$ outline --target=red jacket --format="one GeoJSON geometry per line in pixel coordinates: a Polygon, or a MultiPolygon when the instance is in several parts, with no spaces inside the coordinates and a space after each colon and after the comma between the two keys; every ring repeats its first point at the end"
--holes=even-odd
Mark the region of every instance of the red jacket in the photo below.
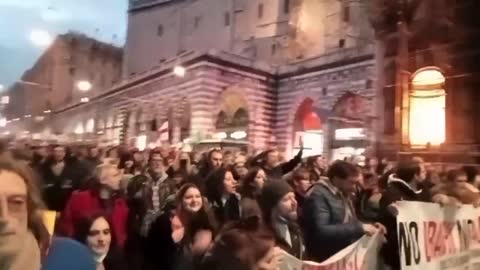
{"type": "MultiPolygon", "coordinates": [[[[74,233],[74,224],[80,219],[96,212],[104,210],[101,206],[101,200],[97,192],[89,190],[87,191],[82,191],[73,193],[62,214],[60,225],[60,230],[68,236],[72,237],[74,233]]],[[[122,249],[127,236],[127,227],[126,229],[127,218],[129,210],[125,199],[117,197],[113,203],[113,209],[112,209],[109,217],[113,228],[112,229],[118,244],[122,249]]]]}

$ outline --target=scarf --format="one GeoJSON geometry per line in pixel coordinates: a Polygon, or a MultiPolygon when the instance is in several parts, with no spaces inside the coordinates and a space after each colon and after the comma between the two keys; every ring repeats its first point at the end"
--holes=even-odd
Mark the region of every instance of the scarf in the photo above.
{"type": "Polygon", "coordinates": [[[39,270],[41,266],[40,263],[41,260],[39,244],[33,234],[29,230],[24,236],[14,237],[18,238],[11,241],[15,241],[21,245],[17,253],[12,255],[7,255],[2,253],[2,247],[0,247],[0,270],[39,270]]]}

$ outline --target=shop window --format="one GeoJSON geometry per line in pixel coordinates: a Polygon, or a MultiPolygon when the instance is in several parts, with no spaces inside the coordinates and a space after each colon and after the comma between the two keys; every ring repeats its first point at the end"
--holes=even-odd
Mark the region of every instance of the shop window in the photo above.
{"type": "Polygon", "coordinates": [[[412,84],[413,89],[410,94],[409,129],[409,136],[410,144],[414,146],[439,145],[445,142],[446,123],[445,112],[446,97],[444,87],[445,78],[441,72],[435,67],[429,67],[420,70],[415,73],[413,77],[412,84]]]}

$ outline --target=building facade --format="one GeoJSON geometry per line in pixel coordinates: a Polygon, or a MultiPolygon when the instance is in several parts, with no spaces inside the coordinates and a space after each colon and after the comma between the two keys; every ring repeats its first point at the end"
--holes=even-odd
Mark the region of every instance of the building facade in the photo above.
{"type": "Polygon", "coordinates": [[[57,139],[69,142],[97,143],[111,145],[124,143],[142,148],[152,145],[186,143],[196,147],[207,147],[217,146],[242,148],[254,151],[276,145],[289,156],[298,149],[300,136],[304,139],[308,155],[327,154],[334,158],[361,154],[371,148],[375,139],[374,129],[376,124],[375,107],[375,70],[373,30],[369,24],[365,5],[357,1],[337,0],[317,1],[257,0],[247,1],[233,0],[157,1],[137,0],[130,3],[127,41],[125,46],[123,80],[102,92],[92,93],[88,103],[74,102],[54,109],[48,121],[50,133],[61,134],[57,139]],[[186,72],[173,72],[176,67],[186,72]]]}
{"type": "Polygon", "coordinates": [[[41,55],[32,68],[26,71],[19,80],[9,89],[10,105],[7,109],[7,117],[11,120],[16,120],[12,125],[20,131],[37,132],[43,127],[44,120],[49,117],[50,113],[69,104],[81,102],[82,98],[87,98],[107,90],[120,80],[121,76],[123,51],[119,48],[96,40],[79,33],[70,32],[57,37],[50,47],[41,55]],[[78,82],[86,82],[91,85],[89,91],[82,92],[78,87],[78,82]]]}
{"type": "Polygon", "coordinates": [[[480,138],[479,119],[480,111],[477,105],[479,98],[478,62],[480,58],[479,44],[480,22],[477,15],[480,10],[480,2],[472,0],[450,1],[432,0],[412,1],[392,1],[387,4],[380,1],[371,10],[377,37],[376,61],[378,69],[378,113],[384,113],[383,121],[379,122],[377,133],[379,140],[379,150],[386,156],[400,155],[407,156],[418,155],[429,161],[444,163],[455,162],[480,163],[480,138]]]}

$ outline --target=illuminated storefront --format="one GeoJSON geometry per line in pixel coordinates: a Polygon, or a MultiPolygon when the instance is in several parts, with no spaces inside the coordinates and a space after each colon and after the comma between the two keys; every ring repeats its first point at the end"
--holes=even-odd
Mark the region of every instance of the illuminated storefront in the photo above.
{"type": "Polygon", "coordinates": [[[371,137],[369,136],[370,124],[370,120],[368,108],[368,103],[366,98],[359,95],[347,92],[336,103],[328,120],[329,129],[330,160],[342,160],[345,158],[351,159],[352,158],[359,162],[365,159],[366,153],[366,149],[371,146],[371,137]]]}
{"type": "Polygon", "coordinates": [[[304,147],[303,157],[325,154],[324,153],[324,133],[321,119],[313,106],[313,101],[310,99],[305,99],[302,103],[298,109],[295,116],[294,127],[294,141],[293,143],[294,147],[293,152],[294,154],[298,153],[300,146],[300,138],[302,138],[304,147]]]}

